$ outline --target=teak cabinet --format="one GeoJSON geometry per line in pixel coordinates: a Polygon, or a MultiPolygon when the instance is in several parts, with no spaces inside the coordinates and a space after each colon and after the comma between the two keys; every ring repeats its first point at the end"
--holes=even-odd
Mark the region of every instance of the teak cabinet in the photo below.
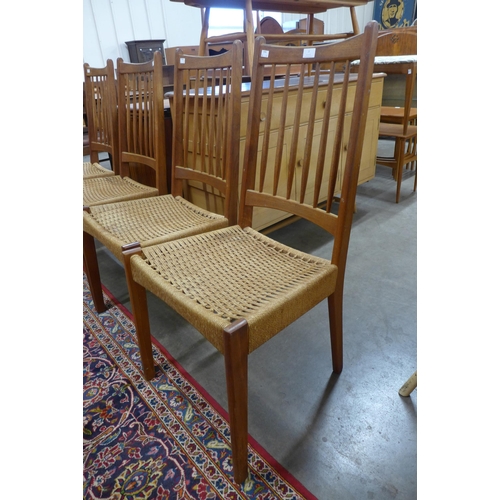
{"type": "MultiPolygon", "coordinates": [[[[374,75],[370,97],[368,115],[358,185],[368,181],[374,177],[375,171],[380,115],[380,108],[382,99],[384,74],[374,75]]],[[[192,182],[186,189],[186,195],[192,202],[199,206],[220,214],[223,214],[223,202],[219,194],[199,183],[192,182]]],[[[261,230],[283,220],[290,215],[274,210],[258,207],[254,209],[253,228],[257,230],[261,230]]],[[[242,99],[241,127],[240,140],[240,182],[238,188],[241,189],[241,182],[249,101],[249,92],[244,92],[242,99]]],[[[305,123],[308,119],[312,90],[305,88],[302,94],[302,106],[300,123],[305,123]]],[[[305,147],[305,137],[299,133],[299,149],[295,166],[296,172],[295,178],[300,177],[303,154],[305,147]]],[[[333,149],[333,140],[338,114],[338,106],[335,106],[335,94],[330,117],[331,122],[329,128],[332,139],[329,144],[333,149]]],[[[294,106],[288,106],[286,121],[290,124],[289,135],[285,138],[288,145],[292,140],[292,123],[294,119],[294,106]]],[[[264,100],[261,113],[262,121],[271,119],[271,129],[278,128],[272,124],[280,119],[279,113],[272,113],[271,117],[266,116],[266,102],[264,100]]],[[[340,193],[341,188],[342,168],[345,163],[345,159],[341,159],[336,188],[336,194],[340,193]]],[[[322,108],[326,95],[322,99],[321,90],[317,100],[317,117],[322,116],[322,108]]],[[[352,111],[355,83],[350,84],[352,89],[348,103],[348,113],[352,111]]],[[[327,186],[325,180],[321,195],[323,202],[326,198],[327,186]]],[[[283,158],[283,165],[288,165],[288,158],[286,152],[283,158]]],[[[281,192],[277,194],[283,194],[285,189],[285,180],[281,185],[281,192]]],[[[351,123],[346,123],[345,133],[349,132],[351,123]]],[[[271,153],[268,161],[273,162],[274,158],[271,153]]],[[[313,152],[320,148],[313,146],[313,152]]],[[[345,149],[342,149],[342,158],[345,154],[345,149]]],[[[312,197],[312,187],[308,195],[312,197]]],[[[315,165],[314,157],[310,164],[315,165]]],[[[290,90],[291,94],[298,91],[290,90]]]]}

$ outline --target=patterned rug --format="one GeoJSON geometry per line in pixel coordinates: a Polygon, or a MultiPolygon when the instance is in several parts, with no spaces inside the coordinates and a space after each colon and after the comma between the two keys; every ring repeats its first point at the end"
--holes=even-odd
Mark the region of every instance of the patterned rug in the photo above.
{"type": "Polygon", "coordinates": [[[140,358],[130,313],[105,290],[105,301],[111,308],[99,315],[95,312],[84,273],[83,300],[84,345],[83,358],[83,417],[84,499],[136,500],[149,499],[224,499],[315,499],[313,495],[288,473],[250,437],[248,456],[250,474],[243,486],[233,483],[229,430],[226,412],[204,392],[161,345],[154,343],[153,350],[159,375],[151,382],[144,381],[140,369],[140,358]]]}

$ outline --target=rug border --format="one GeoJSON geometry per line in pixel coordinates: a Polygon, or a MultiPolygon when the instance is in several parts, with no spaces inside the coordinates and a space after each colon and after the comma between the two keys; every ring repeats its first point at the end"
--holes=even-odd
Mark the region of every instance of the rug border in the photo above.
{"type": "MultiPolygon", "coordinates": [[[[316,496],[309,491],[299,480],[282,465],[261,445],[249,434],[248,439],[251,445],[269,464],[307,500],[318,500],[316,496]]],[[[154,336],[151,336],[153,342],[162,353],[178,370],[203,396],[214,409],[222,415],[225,420],[229,421],[229,417],[227,412],[202,386],[169,352],[154,336]]],[[[109,298],[112,303],[117,307],[133,322],[133,314],[103,285],[101,285],[104,292],[109,298]]]]}

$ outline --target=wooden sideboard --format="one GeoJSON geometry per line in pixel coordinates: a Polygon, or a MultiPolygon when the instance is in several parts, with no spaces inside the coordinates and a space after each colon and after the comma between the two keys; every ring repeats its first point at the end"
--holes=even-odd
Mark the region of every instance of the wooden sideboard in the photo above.
{"type": "MultiPolygon", "coordinates": [[[[384,73],[374,75],[370,96],[368,115],[358,184],[366,182],[373,178],[375,174],[376,159],[381,105],[384,79],[384,73]]],[[[197,205],[219,214],[223,214],[223,201],[219,194],[199,183],[191,183],[186,189],[186,197],[197,205]]],[[[259,207],[254,209],[253,226],[257,230],[262,230],[287,218],[289,215],[277,211],[259,207]]],[[[249,103],[249,84],[244,84],[242,100],[240,152],[240,189],[249,103]]],[[[302,94],[303,105],[302,110],[301,123],[305,123],[308,118],[312,94],[312,90],[305,88],[302,94]]],[[[333,104],[331,113],[330,132],[333,145],[333,139],[338,113],[338,107],[333,104]]],[[[303,136],[300,140],[298,159],[295,166],[297,177],[300,173],[302,164],[301,155],[305,147],[305,142],[303,136]]],[[[266,101],[264,101],[261,114],[263,120],[271,119],[271,129],[279,119],[279,115],[266,116],[266,101]]],[[[317,116],[321,115],[326,93],[322,97],[321,92],[317,101],[317,116]]],[[[348,107],[348,113],[352,111],[355,86],[352,82],[348,107]]],[[[290,131],[294,117],[293,106],[290,106],[286,119],[290,126],[290,131]]],[[[326,198],[326,180],[321,195],[323,202],[326,198]]],[[[336,192],[340,193],[341,183],[337,181],[336,192]]],[[[343,171],[338,172],[338,181],[342,178],[343,171]]],[[[288,161],[286,157],[282,159],[285,166],[288,161]]],[[[346,123],[346,132],[350,127],[350,123],[346,123]]],[[[298,89],[289,91],[297,93],[298,89]]],[[[342,160],[340,170],[344,164],[342,160]]],[[[290,134],[288,141],[292,140],[290,134]]],[[[274,161],[271,157],[269,161],[274,161]]],[[[333,99],[335,103],[335,94],[333,99]]]]}

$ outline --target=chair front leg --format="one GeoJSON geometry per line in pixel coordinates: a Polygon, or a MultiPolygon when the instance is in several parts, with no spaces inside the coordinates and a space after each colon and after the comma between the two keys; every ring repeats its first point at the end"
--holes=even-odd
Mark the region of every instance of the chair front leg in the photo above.
{"type": "Polygon", "coordinates": [[[329,316],[330,332],[331,348],[333,372],[337,374],[341,374],[343,367],[343,288],[337,281],[337,290],[328,297],[328,306],[329,316]]]}
{"type": "Polygon", "coordinates": [[[248,348],[249,344],[248,327],[247,321],[243,319],[235,322],[224,329],[224,351],[230,427],[233,469],[234,481],[240,484],[244,482],[248,475],[248,348]]]}
{"type": "Polygon", "coordinates": [[[92,298],[96,309],[99,314],[106,310],[106,305],[105,305],[102,291],[100,275],[94,237],[84,231],[83,234],[83,254],[84,266],[92,298]]]}
{"type": "Polygon", "coordinates": [[[134,323],[136,328],[136,333],[143,369],[144,376],[146,380],[152,380],[155,376],[155,369],[152,348],[146,291],[144,287],[133,280],[131,266],[131,257],[142,252],[139,243],[122,246],[122,252],[124,259],[124,266],[131,304],[134,323]]]}

